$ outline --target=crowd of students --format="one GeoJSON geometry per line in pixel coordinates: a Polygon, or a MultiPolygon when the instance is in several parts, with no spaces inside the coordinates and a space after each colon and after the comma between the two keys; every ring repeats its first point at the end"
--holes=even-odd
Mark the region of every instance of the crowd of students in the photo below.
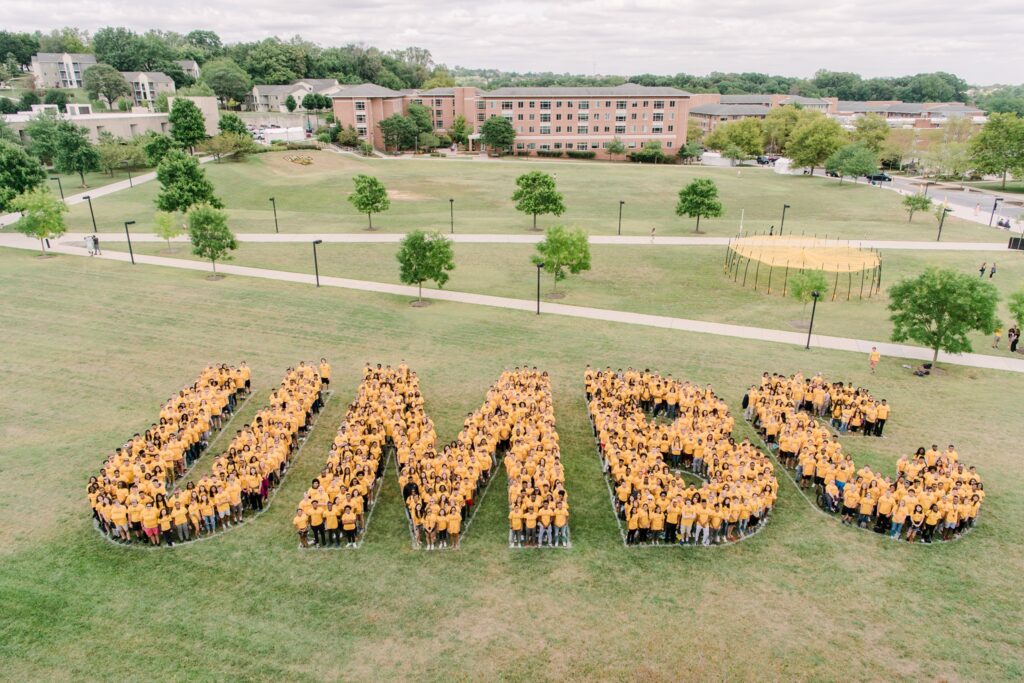
{"type": "Polygon", "coordinates": [[[272,489],[279,484],[299,439],[322,404],[322,382],[316,368],[303,362],[294,368],[289,368],[282,383],[270,395],[267,407],[259,411],[251,422],[237,432],[225,452],[212,461],[211,473],[178,489],[173,486],[208,445],[212,432],[220,429],[240,397],[251,392],[250,372],[243,362],[238,368],[212,366],[205,369],[196,383],[180,391],[161,410],[160,423],[133,438],[107,458],[98,477],[90,478],[88,492],[96,522],[112,539],[125,543],[141,542],[157,546],[190,541],[242,522],[245,514],[262,510],[272,489]]]}
{"type": "Polygon", "coordinates": [[[893,539],[930,543],[937,537],[946,540],[957,537],[974,524],[985,494],[982,481],[974,466],[964,466],[953,444],[941,452],[936,444],[929,449],[919,448],[913,456],[903,456],[898,460],[895,480],[865,467],[857,468],[850,455],[844,453],[837,434],[831,433],[819,418],[833,414],[832,426],[841,427],[844,420],[851,430],[858,414],[864,418],[857,426],[867,432],[874,421],[873,433],[880,434],[889,413],[886,402],[877,400],[865,389],[842,383],[829,383],[820,374],[810,378],[764,373],[760,385],[752,386],[744,399],[746,414],[772,449],[777,449],[780,462],[794,471],[801,488],[816,488],[820,505],[827,511],[840,514],[842,521],[888,535],[893,539]],[[840,425],[835,422],[836,405],[840,414],[840,425]],[[872,421],[871,409],[886,411],[874,413],[872,421]]]}
{"type": "Polygon", "coordinates": [[[709,386],[702,387],[644,370],[602,370],[586,367],[584,378],[588,406],[604,467],[613,482],[615,512],[626,524],[628,544],[677,544],[710,545],[739,540],[755,531],[764,522],[776,501],[778,485],[771,460],[746,439],[739,444],[731,436],[734,422],[726,405],[709,386]],[[706,480],[699,488],[676,474],[683,469],[706,480]],[[653,418],[663,414],[669,420],[661,423],[653,418]]]}

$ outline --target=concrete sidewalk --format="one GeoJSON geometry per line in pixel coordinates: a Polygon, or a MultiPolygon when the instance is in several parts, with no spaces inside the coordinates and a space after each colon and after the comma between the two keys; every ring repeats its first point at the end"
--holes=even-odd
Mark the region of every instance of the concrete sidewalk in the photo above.
{"type": "MultiPolygon", "coordinates": [[[[802,346],[806,343],[807,335],[802,333],[587,307],[541,302],[540,308],[543,313],[611,322],[802,346]]],[[[874,345],[883,356],[916,360],[931,360],[932,351],[923,348],[874,340],[866,340],[818,335],[813,335],[810,342],[813,347],[867,354],[874,345]]],[[[436,300],[530,312],[537,310],[535,301],[451,291],[427,289],[423,293],[424,298],[436,300]]],[[[1024,373],[1024,360],[971,353],[954,355],[939,353],[939,360],[947,364],[1024,373]]],[[[415,287],[324,276],[320,278],[321,285],[376,293],[413,297],[418,293],[415,287]]],[[[241,276],[312,285],[315,281],[313,274],[307,274],[222,264],[218,271],[241,276]]],[[[204,262],[137,254],[136,263],[208,272],[210,266],[204,262]]],[[[33,250],[38,249],[38,242],[19,235],[1,235],[0,246],[33,250]]],[[[54,252],[82,256],[88,254],[84,248],[61,244],[54,248],[54,252]]],[[[101,258],[128,262],[129,254],[122,252],[107,252],[101,258]]]]}
{"type": "MultiPolygon", "coordinates": [[[[406,233],[359,232],[355,233],[240,233],[235,235],[240,242],[285,244],[290,243],[308,244],[315,240],[322,240],[327,243],[348,243],[393,244],[400,242],[406,233]]],[[[865,240],[823,240],[827,246],[850,247],[869,249],[931,251],[1007,251],[1004,243],[865,240]]],[[[650,246],[687,246],[691,247],[710,246],[726,247],[732,238],[717,237],[665,236],[652,239],[648,236],[607,236],[591,235],[588,242],[595,245],[650,246]]],[[[445,234],[456,243],[467,244],[537,244],[545,238],[542,234],[457,234],[445,234]]],[[[162,238],[152,233],[131,233],[132,242],[164,242],[162,238]]],[[[127,237],[121,232],[99,233],[102,242],[125,242],[127,237]]],[[[67,233],[59,239],[63,242],[81,242],[88,233],[67,233]]],[[[188,242],[188,237],[183,235],[170,240],[174,242],[188,242]]]]}

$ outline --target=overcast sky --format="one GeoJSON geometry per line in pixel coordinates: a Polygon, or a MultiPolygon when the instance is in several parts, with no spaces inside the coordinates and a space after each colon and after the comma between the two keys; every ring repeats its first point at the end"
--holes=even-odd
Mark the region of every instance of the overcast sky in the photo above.
{"type": "Polygon", "coordinates": [[[9,30],[45,30],[70,25],[93,30],[108,25],[123,25],[140,31],[151,28],[186,32],[195,28],[213,29],[227,42],[297,34],[326,46],[360,42],[386,49],[415,45],[429,49],[438,63],[505,70],[614,74],[745,71],[809,77],[817,68],[858,72],[867,77],[899,75],[938,70],[954,72],[973,84],[1024,83],[1024,2],[1020,0],[495,0],[325,0],[296,3],[267,0],[0,0],[0,25],[9,30]]]}

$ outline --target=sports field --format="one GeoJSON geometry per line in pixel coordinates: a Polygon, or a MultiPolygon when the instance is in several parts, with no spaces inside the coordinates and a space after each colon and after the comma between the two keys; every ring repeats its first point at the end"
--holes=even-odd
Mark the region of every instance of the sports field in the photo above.
{"type": "Polygon", "coordinates": [[[441,303],[413,310],[406,299],[229,277],[215,284],[179,271],[68,257],[38,260],[28,252],[1,252],[3,377],[0,497],[0,658],[6,679],[152,678],[512,680],[877,679],[1011,680],[1024,676],[1024,594],[1020,586],[1023,474],[1015,447],[1024,437],[1019,376],[951,366],[942,377],[918,380],[888,359],[871,377],[861,356],[441,303]],[[822,517],[783,477],[778,507],[765,531],[735,546],[698,550],[623,548],[586,420],[580,381],[585,364],[647,366],[714,386],[737,413],[743,389],[765,370],[816,372],[861,383],[895,406],[885,440],[844,439],[856,460],[892,473],[895,457],[921,445],[953,443],[984,475],[989,493],[977,529],[957,542],[926,547],[898,544],[822,517]],[[323,459],[363,363],[404,360],[417,370],[441,440],[451,438],[503,367],[525,362],[551,371],[573,517],[571,551],[510,551],[506,544],[506,502],[492,491],[458,553],[412,552],[392,468],[362,549],[345,553],[299,552],[288,519],[323,459]],[[106,543],[91,528],[84,488],[106,452],[154,419],[158,405],[209,361],[250,362],[256,391],[239,418],[251,417],[289,364],[323,355],[335,364],[334,395],[268,513],[223,537],[168,551],[125,550],[106,543]]]}
{"type": "MultiPolygon", "coordinates": [[[[227,160],[203,165],[227,208],[235,232],[274,232],[274,221],[269,198],[275,196],[280,230],[286,232],[355,232],[367,228],[367,216],[358,214],[346,200],[353,188],[351,177],[359,172],[377,176],[392,194],[391,210],[374,218],[374,227],[385,232],[406,232],[413,229],[449,229],[450,199],[454,199],[456,233],[529,233],[532,219],[516,211],[511,199],[516,175],[539,168],[554,174],[568,211],[560,217],[541,216],[538,227],[559,223],[583,228],[593,234],[616,234],[620,199],[624,202],[622,233],[628,235],[649,235],[653,227],[659,235],[685,235],[693,232],[695,220],[674,215],[678,191],[697,176],[715,179],[726,211],[722,218],[701,220],[701,229],[711,235],[730,237],[738,233],[742,213],[746,232],[780,228],[783,203],[789,203],[784,232],[852,239],[935,239],[937,224],[933,216],[918,214],[909,225],[898,194],[860,183],[839,185],[828,178],[782,176],[760,168],[737,169],[682,166],[639,166],[630,164],[422,159],[411,161],[368,159],[326,152],[268,152],[236,162],[227,160]],[[313,158],[308,167],[288,160],[302,155],[313,158]]],[[[137,220],[136,231],[151,231],[157,183],[150,183],[93,202],[100,231],[122,230],[124,220],[137,220]]],[[[943,240],[1004,242],[1006,233],[949,217],[943,231],[943,240]]],[[[68,216],[71,231],[92,229],[87,205],[77,205],[68,216]]]]}

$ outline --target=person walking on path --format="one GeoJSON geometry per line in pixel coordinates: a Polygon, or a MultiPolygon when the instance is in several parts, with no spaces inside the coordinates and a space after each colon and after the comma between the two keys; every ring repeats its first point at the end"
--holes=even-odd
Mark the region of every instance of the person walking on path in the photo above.
{"type": "Polygon", "coordinates": [[[100,247],[100,240],[97,234],[93,234],[91,238],[92,240],[92,252],[96,255],[103,255],[100,247]]]}
{"type": "Polygon", "coordinates": [[[987,262],[983,262],[980,267],[979,270],[979,278],[983,278],[985,274],[985,272],[987,268],[987,262]]]}
{"type": "Polygon", "coordinates": [[[1000,327],[997,327],[994,333],[994,338],[993,342],[992,347],[998,349],[999,344],[1002,335],[1002,331],[1000,327]]]}
{"type": "Polygon", "coordinates": [[[1016,327],[1011,327],[1008,331],[1007,335],[1009,346],[1011,353],[1016,353],[1017,347],[1020,337],[1020,330],[1016,327]]]}
{"type": "Polygon", "coordinates": [[[990,268],[989,275],[989,279],[993,278],[996,272],[996,264],[994,261],[990,268]]]}
{"type": "Polygon", "coordinates": [[[880,360],[880,354],[877,350],[877,347],[872,346],[869,358],[869,364],[872,374],[875,374],[876,369],[878,364],[880,360]]]}
{"type": "Polygon", "coordinates": [[[651,243],[653,244],[655,241],[656,231],[656,227],[652,227],[651,234],[651,243]]]}

